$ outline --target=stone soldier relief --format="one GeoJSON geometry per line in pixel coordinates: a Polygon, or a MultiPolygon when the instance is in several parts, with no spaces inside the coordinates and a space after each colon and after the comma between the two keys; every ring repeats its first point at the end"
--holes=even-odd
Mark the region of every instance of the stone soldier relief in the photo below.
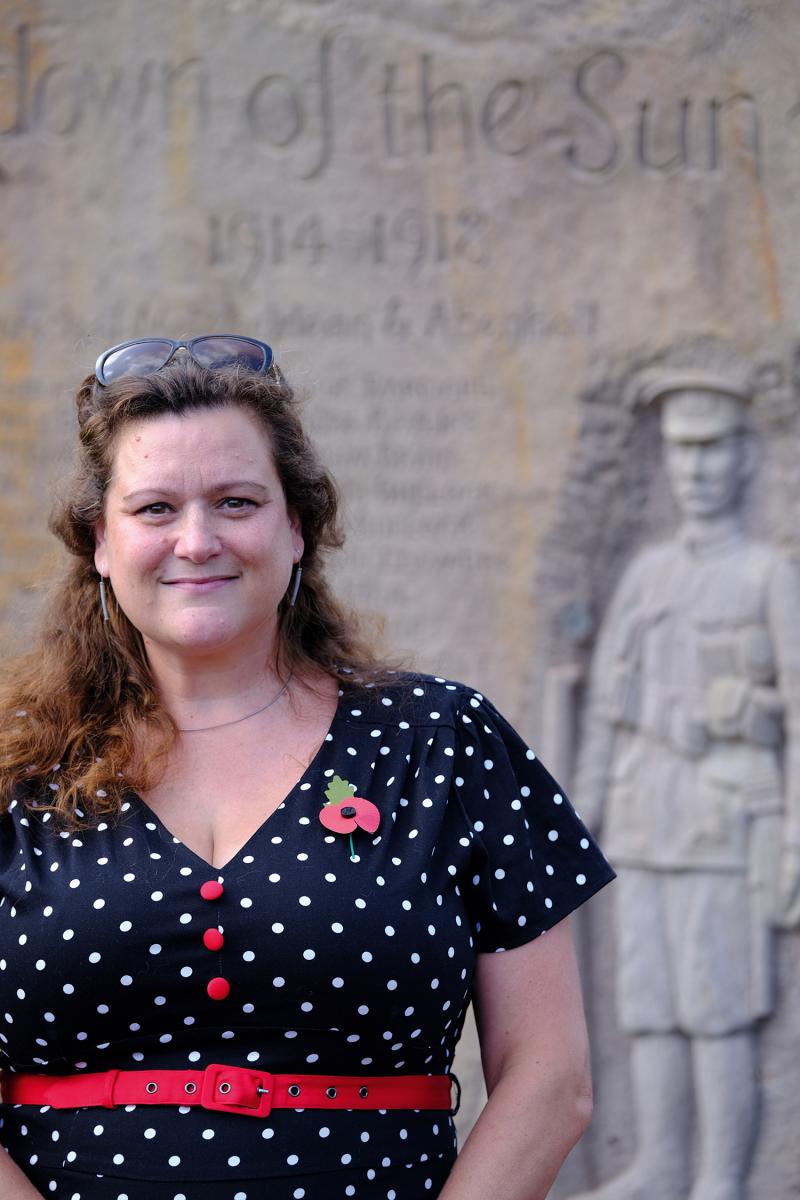
{"type": "Polygon", "coordinates": [[[594,652],[573,791],[583,817],[601,831],[605,849],[619,874],[614,906],[616,1021],[629,1042],[636,1143],[632,1159],[622,1173],[580,1196],[587,1200],[743,1200],[759,1129],[759,1028],[775,1009],[773,954],[776,928],[796,916],[800,831],[800,571],[786,553],[745,531],[742,500],[756,469],[756,449],[749,421],[751,389],[736,372],[661,368],[642,372],[636,381],[637,403],[659,406],[664,468],[680,522],[668,540],[641,548],[625,570],[603,620],[594,652]]]}

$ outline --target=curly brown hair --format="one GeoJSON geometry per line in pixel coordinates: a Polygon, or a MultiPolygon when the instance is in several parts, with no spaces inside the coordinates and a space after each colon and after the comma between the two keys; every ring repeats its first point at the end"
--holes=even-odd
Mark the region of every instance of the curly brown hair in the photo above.
{"type": "Polygon", "coordinates": [[[184,358],[147,377],[123,377],[104,388],[91,375],[84,380],[76,395],[79,439],[76,466],[51,514],[50,528],[73,556],[63,576],[50,592],[31,651],[5,664],[0,681],[0,712],[7,714],[0,730],[0,811],[6,810],[17,788],[23,803],[53,811],[68,828],[120,810],[126,789],[145,790],[155,782],[177,735],[177,727],[160,702],[141,636],[109,594],[110,621],[104,623],[98,599],[98,574],[94,564],[95,526],[102,515],[119,433],[128,422],[238,405],[256,415],[268,434],[288,506],[299,516],[304,541],[302,584],[293,607],[285,595],[280,604],[277,668],[282,678],[317,668],[338,679],[345,689],[374,684],[395,672],[378,655],[359,620],[336,600],[325,577],[325,554],[343,545],[337,486],[321,463],[300,422],[298,398],[276,365],[266,376],[237,368],[208,370],[184,358]],[[136,758],[143,730],[147,732],[148,756],[143,763],[136,758]]]}

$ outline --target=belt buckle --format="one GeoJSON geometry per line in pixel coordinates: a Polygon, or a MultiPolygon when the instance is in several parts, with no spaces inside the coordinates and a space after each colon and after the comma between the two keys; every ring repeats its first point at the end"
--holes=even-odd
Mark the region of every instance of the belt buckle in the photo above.
{"type": "Polygon", "coordinates": [[[455,1105],[450,1108],[449,1116],[455,1116],[459,1111],[461,1104],[461,1099],[462,1091],[460,1081],[454,1072],[449,1072],[448,1076],[451,1083],[451,1090],[453,1085],[456,1089],[456,1096],[455,1105]]]}
{"type": "Polygon", "coordinates": [[[205,1109],[263,1118],[270,1115],[274,1092],[273,1076],[268,1073],[258,1072],[223,1064],[209,1064],[204,1070],[200,1096],[200,1103],[205,1109]]]}

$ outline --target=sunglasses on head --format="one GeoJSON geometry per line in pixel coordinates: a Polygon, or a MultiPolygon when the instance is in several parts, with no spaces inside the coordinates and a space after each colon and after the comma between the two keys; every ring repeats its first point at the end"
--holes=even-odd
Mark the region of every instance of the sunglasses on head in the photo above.
{"type": "Polygon", "coordinates": [[[240,366],[260,374],[267,374],[273,362],[273,350],[264,342],[243,335],[205,335],[186,341],[179,341],[163,338],[144,338],[121,343],[103,352],[96,361],[95,374],[97,380],[103,387],[124,376],[145,376],[159,371],[171,360],[178,350],[184,349],[196,363],[205,368],[216,369],[232,366],[240,366]]]}

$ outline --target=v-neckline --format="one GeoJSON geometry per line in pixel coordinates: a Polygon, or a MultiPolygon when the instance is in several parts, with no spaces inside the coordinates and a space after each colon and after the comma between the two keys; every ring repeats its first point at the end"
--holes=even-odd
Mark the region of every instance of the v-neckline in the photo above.
{"type": "MultiPolygon", "coordinates": [[[[153,821],[163,840],[172,846],[178,846],[199,863],[210,873],[220,875],[235,868],[237,863],[247,852],[251,844],[259,837],[280,811],[286,811],[288,803],[296,793],[303,790],[303,785],[309,782],[309,777],[318,767],[320,760],[331,741],[334,727],[339,717],[344,697],[340,694],[337,698],[336,708],[320,744],[301,775],[282,799],[239,848],[219,867],[211,863],[170,830],[161,817],[152,809],[138,792],[130,790],[129,794],[136,802],[144,819],[153,821]]],[[[320,809],[324,802],[320,799],[320,809]]]]}

